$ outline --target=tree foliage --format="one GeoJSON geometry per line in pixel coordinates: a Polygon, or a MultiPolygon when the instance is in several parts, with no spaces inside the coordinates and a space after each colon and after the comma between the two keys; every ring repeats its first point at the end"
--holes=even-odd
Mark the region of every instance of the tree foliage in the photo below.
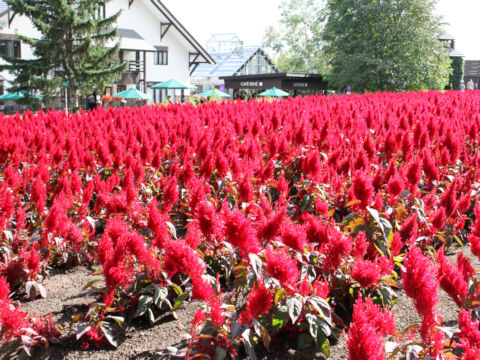
{"type": "Polygon", "coordinates": [[[461,80],[463,79],[464,73],[464,59],[461,57],[454,57],[452,60],[452,68],[453,70],[450,76],[449,85],[452,90],[458,90],[460,87],[461,80]]]}
{"type": "Polygon", "coordinates": [[[118,59],[119,44],[113,43],[119,34],[115,25],[119,12],[109,17],[103,18],[100,14],[108,0],[7,0],[10,9],[18,15],[27,16],[41,35],[38,39],[17,34],[20,40],[32,48],[34,59],[22,59],[6,56],[1,56],[7,61],[7,65],[2,65],[0,69],[8,69],[15,77],[11,91],[30,90],[38,90],[46,97],[58,94],[61,84],[68,80],[69,99],[73,99],[78,90],[85,94],[96,90],[103,91],[104,85],[115,79],[124,71],[125,67],[118,59]]]}
{"type": "Polygon", "coordinates": [[[280,26],[277,30],[273,27],[267,28],[266,34],[264,40],[264,46],[272,50],[274,54],[274,61],[281,71],[289,71],[321,73],[325,71],[325,61],[322,50],[322,42],[321,37],[325,17],[324,10],[324,0],[283,0],[280,6],[281,14],[280,26]]]}
{"type": "Polygon", "coordinates": [[[327,77],[331,86],[338,88],[344,88],[349,85],[353,86],[354,91],[375,91],[380,90],[395,91],[431,89],[443,89],[449,80],[450,64],[447,48],[437,39],[441,32],[441,19],[433,14],[437,0],[327,0],[328,18],[324,28],[325,52],[328,56],[329,72],[327,77]]]}

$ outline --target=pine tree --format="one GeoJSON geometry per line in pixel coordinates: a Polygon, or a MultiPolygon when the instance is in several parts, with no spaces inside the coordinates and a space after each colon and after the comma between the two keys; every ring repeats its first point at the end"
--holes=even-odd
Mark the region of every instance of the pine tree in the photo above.
{"type": "Polygon", "coordinates": [[[441,32],[441,19],[433,14],[437,0],[327,0],[327,22],[324,29],[325,53],[329,58],[329,84],[337,88],[343,89],[348,86],[353,86],[354,91],[374,91],[381,90],[394,91],[436,89],[443,89],[448,82],[451,69],[448,49],[437,39],[441,32]]]}
{"type": "Polygon", "coordinates": [[[110,0],[6,0],[12,12],[28,17],[40,34],[40,39],[17,35],[20,40],[31,47],[35,58],[31,59],[22,59],[1,55],[8,64],[0,66],[0,70],[9,70],[15,77],[10,91],[31,91],[38,90],[47,98],[59,94],[62,85],[68,85],[68,96],[72,107],[75,103],[75,98],[79,90],[83,95],[95,91],[102,93],[105,85],[119,77],[125,69],[125,65],[120,63],[118,56],[119,43],[113,44],[118,35],[118,31],[115,25],[120,12],[104,19],[101,15],[105,5],[110,0]]]}

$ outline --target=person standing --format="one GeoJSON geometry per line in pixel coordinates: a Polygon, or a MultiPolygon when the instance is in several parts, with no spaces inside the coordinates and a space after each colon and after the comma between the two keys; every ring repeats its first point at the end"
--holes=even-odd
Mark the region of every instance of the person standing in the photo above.
{"type": "Polygon", "coordinates": [[[465,85],[464,80],[461,80],[460,85],[459,87],[460,91],[465,91],[465,85]]]}
{"type": "Polygon", "coordinates": [[[94,94],[92,94],[88,96],[87,100],[88,106],[88,110],[90,111],[95,109],[96,107],[96,95],[94,94]]]}
{"type": "Polygon", "coordinates": [[[474,90],[474,84],[471,78],[467,83],[466,87],[468,91],[469,90],[474,90]]]}

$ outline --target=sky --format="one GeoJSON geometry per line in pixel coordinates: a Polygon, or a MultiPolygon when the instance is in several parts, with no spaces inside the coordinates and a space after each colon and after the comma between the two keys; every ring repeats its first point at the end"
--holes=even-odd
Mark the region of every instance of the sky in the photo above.
{"type": "MultiPolygon", "coordinates": [[[[204,45],[212,33],[237,33],[246,45],[257,45],[261,44],[267,26],[276,26],[280,18],[280,12],[278,8],[281,0],[161,0],[173,14],[200,43],[204,45]]],[[[443,16],[446,32],[456,38],[456,48],[462,52],[467,60],[480,60],[480,44],[478,23],[480,11],[480,0],[438,0],[437,14],[443,16]]]]}

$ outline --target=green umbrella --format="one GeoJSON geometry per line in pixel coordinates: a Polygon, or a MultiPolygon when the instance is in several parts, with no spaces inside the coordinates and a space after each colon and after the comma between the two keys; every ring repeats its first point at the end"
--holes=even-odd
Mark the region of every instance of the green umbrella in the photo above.
{"type": "Polygon", "coordinates": [[[151,87],[154,89],[196,89],[196,86],[188,85],[178,80],[174,79],[170,79],[170,80],[160,83],[157,84],[151,87]]]}
{"type": "Polygon", "coordinates": [[[214,97],[229,98],[230,96],[230,95],[217,89],[211,89],[207,90],[196,95],[210,97],[214,97]]]}
{"type": "Polygon", "coordinates": [[[0,101],[16,101],[21,100],[28,97],[29,98],[37,100],[42,101],[42,98],[36,95],[28,93],[24,91],[19,91],[21,92],[14,92],[5,94],[0,96],[0,101]]]}
{"type": "Polygon", "coordinates": [[[150,99],[150,96],[140,91],[135,88],[130,88],[128,89],[120,92],[114,95],[113,97],[118,98],[128,99],[137,100],[146,100],[150,99]]]}
{"type": "Polygon", "coordinates": [[[257,96],[263,96],[280,97],[289,96],[289,93],[275,87],[272,88],[261,93],[257,96]]]}

